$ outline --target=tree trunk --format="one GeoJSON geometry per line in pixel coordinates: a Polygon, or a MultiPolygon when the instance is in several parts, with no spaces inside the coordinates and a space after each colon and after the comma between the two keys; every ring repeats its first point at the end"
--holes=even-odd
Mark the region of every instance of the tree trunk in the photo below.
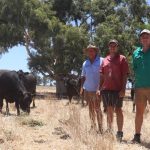
{"type": "Polygon", "coordinates": [[[66,88],[63,80],[56,80],[56,96],[59,98],[57,99],[61,99],[65,94],[66,96],[66,88]]]}

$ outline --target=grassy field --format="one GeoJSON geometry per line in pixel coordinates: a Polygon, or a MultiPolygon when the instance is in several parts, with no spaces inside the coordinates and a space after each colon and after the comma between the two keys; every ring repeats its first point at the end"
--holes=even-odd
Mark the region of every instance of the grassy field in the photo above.
{"type": "MultiPolygon", "coordinates": [[[[31,109],[31,114],[28,116],[22,113],[20,117],[16,116],[16,109],[14,108],[14,104],[10,104],[10,116],[6,116],[3,114],[0,115],[0,149],[3,150],[57,150],[141,150],[150,149],[150,118],[148,110],[145,113],[144,118],[144,122],[142,132],[142,145],[130,144],[131,139],[133,138],[134,130],[134,121],[135,113],[132,113],[132,102],[126,100],[123,107],[124,113],[124,143],[118,143],[115,138],[116,125],[114,121],[114,135],[107,134],[101,135],[89,132],[90,128],[90,123],[88,115],[88,111],[87,107],[82,108],[79,103],[78,105],[74,100],[72,105],[67,105],[68,100],[57,100],[53,97],[49,97],[44,99],[36,99],[36,108],[31,109]]],[[[42,87],[38,87],[38,92],[55,92],[55,88],[42,87]]],[[[104,130],[106,130],[106,115],[104,115],[104,130]]],[[[2,111],[5,112],[5,105],[2,111]]]]}

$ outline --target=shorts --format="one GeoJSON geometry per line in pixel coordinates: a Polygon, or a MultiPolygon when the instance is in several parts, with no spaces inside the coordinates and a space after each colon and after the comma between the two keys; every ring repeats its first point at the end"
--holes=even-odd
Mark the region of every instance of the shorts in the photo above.
{"type": "Polygon", "coordinates": [[[88,101],[100,100],[100,96],[99,98],[96,94],[96,90],[95,92],[91,92],[84,90],[84,98],[87,102],[88,101]]]}
{"type": "Polygon", "coordinates": [[[118,91],[104,90],[100,92],[102,93],[101,94],[103,101],[104,108],[108,107],[109,106],[121,108],[123,105],[123,98],[120,98],[119,96],[119,92],[118,91]]]}
{"type": "Polygon", "coordinates": [[[140,89],[136,89],[135,92],[135,103],[139,103],[137,102],[144,103],[146,106],[147,104],[147,100],[150,104],[150,88],[138,88],[140,89]]]}

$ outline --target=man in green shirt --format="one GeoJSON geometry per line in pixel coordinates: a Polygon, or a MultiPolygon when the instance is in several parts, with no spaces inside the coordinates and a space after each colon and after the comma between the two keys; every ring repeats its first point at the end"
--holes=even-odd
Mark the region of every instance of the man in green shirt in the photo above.
{"type": "Polygon", "coordinates": [[[132,141],[136,143],[141,143],[140,137],[141,133],[141,129],[143,121],[143,116],[148,100],[150,103],[150,30],[144,29],[140,34],[140,42],[142,46],[136,49],[133,54],[133,68],[135,75],[135,100],[136,108],[135,127],[135,133],[134,137],[132,141]]]}

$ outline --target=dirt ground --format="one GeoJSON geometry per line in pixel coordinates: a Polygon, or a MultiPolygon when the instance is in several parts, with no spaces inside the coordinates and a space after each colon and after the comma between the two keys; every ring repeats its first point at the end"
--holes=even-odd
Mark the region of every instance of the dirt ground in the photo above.
{"type": "MultiPolygon", "coordinates": [[[[68,100],[64,99],[62,100],[58,100],[53,97],[42,99],[36,99],[36,108],[31,109],[31,114],[29,115],[22,113],[21,116],[16,116],[16,110],[13,103],[10,106],[10,116],[5,116],[5,105],[3,111],[4,113],[0,115],[0,150],[55,150],[143,150],[150,149],[150,117],[148,109],[145,113],[144,118],[144,122],[142,130],[142,145],[130,144],[131,139],[133,138],[134,130],[134,121],[135,113],[132,113],[132,102],[127,99],[124,101],[124,105],[123,109],[124,113],[124,136],[123,143],[118,143],[115,138],[116,128],[116,124],[114,121],[114,135],[106,133],[102,135],[95,133],[89,132],[90,128],[90,123],[88,115],[88,107],[83,107],[74,100],[72,104],[68,105],[68,100]]],[[[38,87],[38,92],[55,92],[55,88],[45,87],[38,87]]],[[[106,116],[104,113],[103,117],[104,119],[103,123],[104,131],[106,130],[106,116]]]]}

